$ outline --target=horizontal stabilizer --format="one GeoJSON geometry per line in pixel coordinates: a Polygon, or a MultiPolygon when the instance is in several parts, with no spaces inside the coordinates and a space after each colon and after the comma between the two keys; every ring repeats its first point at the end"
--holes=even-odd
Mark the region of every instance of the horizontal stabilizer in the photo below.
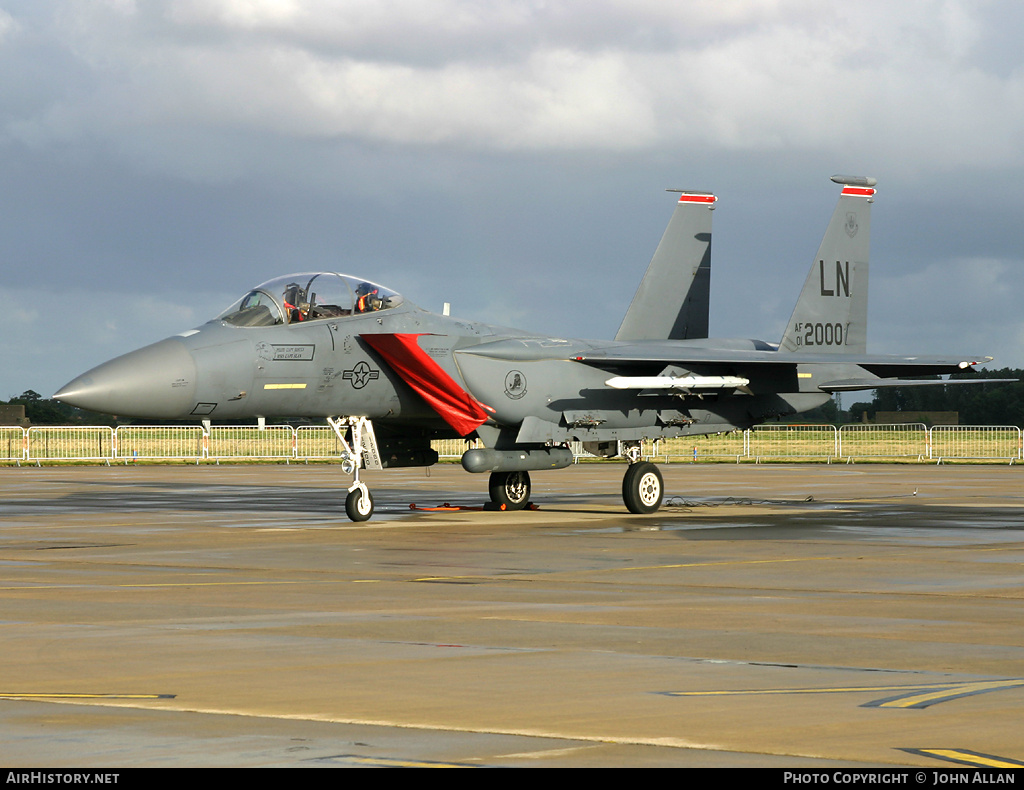
{"type": "Polygon", "coordinates": [[[745,387],[749,384],[749,379],[735,376],[689,376],[681,377],[659,376],[639,376],[637,377],[614,377],[607,380],[605,384],[616,389],[669,389],[688,390],[721,389],[745,387]]]}

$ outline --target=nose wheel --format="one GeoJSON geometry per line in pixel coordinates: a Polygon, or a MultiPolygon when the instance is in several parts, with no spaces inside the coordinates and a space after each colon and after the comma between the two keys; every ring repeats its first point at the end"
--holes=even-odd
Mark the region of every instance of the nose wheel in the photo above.
{"type": "Polygon", "coordinates": [[[664,495],[664,486],[662,474],[655,464],[648,462],[636,462],[628,466],[623,479],[622,488],[623,500],[629,512],[636,514],[648,514],[656,512],[661,506],[664,495]]]}
{"type": "Polygon", "coordinates": [[[346,513],[350,520],[354,522],[360,522],[369,520],[373,513],[374,507],[374,503],[372,495],[363,483],[359,483],[357,487],[350,491],[347,496],[345,505],[346,513]]]}

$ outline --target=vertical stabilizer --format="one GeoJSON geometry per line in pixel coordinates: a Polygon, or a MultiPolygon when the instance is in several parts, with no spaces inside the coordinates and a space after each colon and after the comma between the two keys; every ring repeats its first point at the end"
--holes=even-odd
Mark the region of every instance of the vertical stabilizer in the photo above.
{"type": "Polygon", "coordinates": [[[717,199],[713,194],[683,192],[666,230],[618,331],[614,340],[625,341],[706,338],[708,334],[710,284],[711,214],[717,199]]]}
{"type": "Polygon", "coordinates": [[[831,179],[844,187],[804,286],[780,344],[780,351],[849,354],[866,353],[866,337],[870,232],[870,207],[874,200],[876,179],[836,175],[831,179]]]}

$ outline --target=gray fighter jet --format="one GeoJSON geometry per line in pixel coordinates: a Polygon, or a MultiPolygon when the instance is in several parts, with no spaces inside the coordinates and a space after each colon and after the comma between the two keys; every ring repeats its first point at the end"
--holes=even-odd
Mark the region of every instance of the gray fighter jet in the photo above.
{"type": "Polygon", "coordinates": [[[465,450],[461,465],[471,473],[490,473],[489,492],[494,508],[519,509],[531,499],[530,471],[567,467],[574,459],[568,443],[578,441],[595,456],[626,458],[622,495],[629,512],[652,513],[661,506],[664,486],[658,467],[641,459],[642,440],[733,431],[821,406],[834,392],[941,383],[919,377],[954,372],[990,358],[866,355],[870,208],[876,192],[872,178],[833,176],[843,191],[780,343],[742,339],[708,339],[712,194],[684,192],[614,341],[563,339],[425,312],[393,290],[365,279],[331,272],[293,274],[258,285],[213,321],[95,367],[67,384],[53,397],[87,410],[148,419],[326,418],[343,442],[346,472],[353,475],[346,502],[346,514],[357,522],[371,517],[374,498],[359,477],[359,469],[430,465],[437,461],[431,439],[462,437],[484,445],[465,450]]]}

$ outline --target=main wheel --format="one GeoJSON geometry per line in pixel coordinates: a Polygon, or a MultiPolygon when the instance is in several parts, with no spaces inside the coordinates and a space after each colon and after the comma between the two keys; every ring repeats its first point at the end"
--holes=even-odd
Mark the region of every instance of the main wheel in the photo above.
{"type": "Polygon", "coordinates": [[[489,479],[489,492],[491,501],[509,510],[515,510],[522,509],[528,504],[531,492],[531,483],[529,473],[521,470],[513,472],[493,472],[489,479]]]}
{"type": "Polygon", "coordinates": [[[630,512],[636,514],[647,514],[656,512],[662,504],[664,493],[663,477],[655,464],[647,462],[640,462],[629,465],[623,478],[622,491],[624,503],[630,512]]]}
{"type": "Polygon", "coordinates": [[[366,521],[372,516],[374,509],[374,504],[372,494],[367,490],[357,488],[348,493],[345,506],[347,515],[351,521],[357,522],[366,521]]]}

